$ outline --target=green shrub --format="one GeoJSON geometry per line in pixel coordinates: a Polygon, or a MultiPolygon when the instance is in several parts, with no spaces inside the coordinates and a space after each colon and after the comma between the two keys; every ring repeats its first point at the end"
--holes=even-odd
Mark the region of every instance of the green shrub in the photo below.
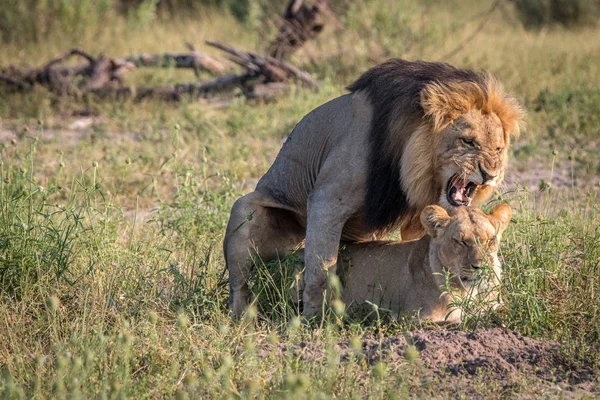
{"type": "Polygon", "coordinates": [[[600,110],[600,89],[592,87],[575,87],[553,92],[546,90],[541,91],[533,103],[535,111],[543,114],[545,122],[547,121],[548,136],[556,140],[561,140],[573,138],[581,138],[586,139],[598,137],[600,124],[600,115],[597,110],[600,110]]]}
{"type": "Polygon", "coordinates": [[[599,298],[596,294],[600,286],[600,228],[598,224],[598,215],[597,199],[592,194],[584,211],[562,211],[557,215],[552,215],[551,205],[568,201],[568,195],[558,193],[547,197],[547,206],[542,206],[535,210],[520,211],[503,238],[502,254],[504,261],[504,273],[502,293],[506,308],[504,322],[509,328],[519,330],[522,334],[535,336],[546,335],[560,341],[573,339],[581,343],[596,343],[600,338],[599,298]]]}
{"type": "Polygon", "coordinates": [[[299,314],[298,304],[296,302],[300,297],[300,293],[298,287],[298,272],[303,270],[302,262],[295,253],[280,260],[271,261],[266,263],[259,259],[255,259],[255,267],[251,270],[250,285],[250,290],[256,301],[257,311],[265,318],[274,323],[286,324],[299,314]]]}
{"type": "Polygon", "coordinates": [[[58,34],[71,38],[79,38],[86,34],[95,34],[104,24],[108,23],[114,9],[114,0],[56,0],[52,1],[36,0],[5,0],[0,8],[0,37],[4,42],[12,41],[24,43],[29,42],[36,42],[49,35],[58,34]]]}
{"type": "Polygon", "coordinates": [[[370,2],[352,2],[344,18],[344,23],[349,30],[356,32],[360,42],[356,44],[357,47],[362,46],[367,47],[373,43],[377,43],[386,57],[400,55],[402,50],[402,44],[410,43],[414,39],[420,40],[419,33],[414,30],[411,23],[416,17],[418,9],[416,3],[404,0],[391,2],[384,0],[374,0],[370,2]]]}
{"type": "Polygon", "coordinates": [[[567,27],[571,27],[593,23],[599,18],[600,6],[598,2],[593,0],[516,0],[515,3],[518,14],[525,27],[530,28],[537,28],[548,25],[559,24],[567,27]]]}
{"type": "MultiPolygon", "coordinates": [[[[26,154],[16,163],[0,163],[0,289],[2,293],[19,298],[24,289],[41,280],[74,284],[83,274],[73,269],[74,262],[80,255],[88,250],[96,251],[104,245],[108,226],[101,223],[97,226],[92,221],[102,214],[94,205],[96,196],[102,196],[100,191],[101,185],[96,179],[96,166],[89,169],[89,174],[84,174],[69,188],[62,187],[58,183],[45,181],[47,186],[43,186],[41,180],[34,174],[37,139],[26,154]],[[91,240],[88,234],[100,234],[91,240]]],[[[89,273],[93,266],[90,263],[88,271],[83,273],[89,273]]]]}

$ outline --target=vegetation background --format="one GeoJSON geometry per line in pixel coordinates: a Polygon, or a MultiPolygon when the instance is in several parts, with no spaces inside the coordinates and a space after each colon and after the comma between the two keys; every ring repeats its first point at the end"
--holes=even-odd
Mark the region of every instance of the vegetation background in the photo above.
{"type": "MultiPolygon", "coordinates": [[[[510,201],[516,213],[502,243],[504,307],[492,314],[473,311],[458,329],[504,327],[535,338],[556,341],[572,369],[599,369],[600,305],[600,213],[597,197],[600,179],[600,36],[597,1],[537,0],[490,1],[338,0],[329,2],[341,24],[328,23],[324,32],[291,59],[323,83],[319,93],[296,90],[277,101],[258,103],[238,98],[226,109],[191,99],[170,105],[160,102],[101,101],[91,98],[61,98],[39,87],[33,93],[11,94],[0,89],[0,388],[5,398],[248,397],[441,397],[482,396],[486,397],[559,396],[561,383],[525,373],[509,385],[497,384],[478,374],[458,388],[447,383],[454,377],[427,374],[414,351],[393,362],[381,356],[378,363],[360,356],[341,363],[337,345],[345,340],[360,351],[362,342],[433,327],[414,321],[391,322],[382,310],[371,310],[365,318],[345,316],[340,309],[316,328],[301,325],[287,299],[287,289],[273,273],[294,261],[258,266],[254,289],[261,301],[245,321],[233,322],[227,314],[227,288],[221,246],[230,207],[237,197],[249,191],[270,165],[287,134],[304,114],[337,95],[365,69],[390,57],[446,61],[461,67],[488,69],[522,100],[529,112],[528,129],[513,146],[506,183],[487,208],[499,201],[510,201]],[[323,357],[304,357],[278,349],[310,342],[323,346],[323,357]]],[[[0,66],[36,67],[73,47],[114,56],[175,51],[191,41],[204,51],[203,40],[216,40],[261,53],[276,33],[284,1],[216,0],[3,0],[0,9],[0,66]]],[[[191,71],[139,69],[129,79],[140,86],[195,80],[191,71]]]]}

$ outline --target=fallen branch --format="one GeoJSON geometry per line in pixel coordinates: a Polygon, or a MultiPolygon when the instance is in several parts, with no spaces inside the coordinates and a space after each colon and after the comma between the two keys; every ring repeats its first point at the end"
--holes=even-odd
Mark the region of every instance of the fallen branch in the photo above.
{"type": "Polygon", "coordinates": [[[108,87],[89,90],[88,92],[100,97],[123,98],[130,98],[135,101],[139,101],[149,99],[156,99],[166,101],[180,101],[185,96],[190,96],[194,98],[215,99],[219,102],[224,101],[222,96],[216,97],[217,94],[222,95],[228,91],[238,87],[242,88],[242,92],[232,94],[230,98],[237,96],[242,95],[250,99],[256,99],[271,100],[286,94],[292,89],[288,83],[282,82],[261,83],[253,85],[246,85],[246,83],[256,80],[251,75],[230,75],[218,78],[208,82],[179,84],[171,86],[152,88],[140,88],[124,87],[112,88],[108,87]]]}
{"type": "Polygon", "coordinates": [[[192,68],[197,76],[199,76],[199,71],[204,70],[216,74],[221,74],[225,72],[227,68],[224,64],[215,58],[196,50],[189,42],[186,46],[190,49],[191,53],[175,53],[153,54],[145,54],[126,57],[119,59],[131,63],[137,67],[159,67],[166,68],[170,67],[181,68],[192,68]]]}
{"type": "Polygon", "coordinates": [[[248,74],[242,74],[240,75],[228,75],[223,77],[219,77],[207,82],[178,84],[174,87],[180,94],[188,94],[200,96],[207,96],[215,93],[219,93],[233,88],[245,85],[253,77],[248,74]]]}
{"type": "MultiPolygon", "coordinates": [[[[38,69],[22,70],[10,66],[5,77],[19,83],[20,88],[26,88],[39,84],[59,94],[73,93],[77,91],[97,88],[108,85],[113,82],[122,83],[123,76],[126,72],[136,67],[132,64],[121,60],[112,60],[101,55],[97,59],[79,49],[73,49],[58,57],[51,60],[38,69]],[[83,57],[88,63],[69,66],[59,65],[73,56],[83,57]],[[82,76],[88,79],[80,87],[76,84],[73,77],[82,76]]],[[[8,82],[7,78],[2,81],[8,82]]]]}
{"type": "Polygon", "coordinates": [[[304,0],[290,0],[281,18],[281,23],[278,34],[268,47],[268,52],[271,57],[281,60],[287,59],[307,41],[314,38],[323,30],[324,24],[322,15],[330,13],[325,0],[316,0],[312,7],[308,7],[304,4],[304,0]]]}
{"type": "Polygon", "coordinates": [[[217,94],[222,94],[237,87],[242,87],[249,80],[253,77],[243,74],[241,75],[228,75],[223,77],[219,77],[207,82],[178,84],[170,86],[151,88],[144,87],[140,88],[126,87],[107,87],[91,89],[89,92],[95,95],[102,97],[131,98],[137,101],[153,98],[162,100],[175,101],[180,101],[185,94],[197,98],[210,98],[217,94]]]}
{"type": "Polygon", "coordinates": [[[32,89],[31,85],[27,84],[26,82],[18,81],[12,78],[5,75],[0,74],[0,80],[10,86],[19,91],[23,91],[30,90],[32,89]]]}
{"type": "Polygon", "coordinates": [[[196,98],[212,98],[223,94],[231,96],[243,95],[253,99],[269,99],[282,95],[290,90],[289,80],[297,80],[308,87],[319,88],[318,83],[311,78],[309,74],[284,61],[246,51],[239,50],[227,45],[215,42],[206,43],[229,54],[232,61],[245,69],[242,73],[226,75],[203,82],[185,83],[162,87],[144,87],[138,88],[124,85],[124,75],[130,70],[140,66],[162,67],[167,65],[182,68],[193,68],[198,73],[199,68],[212,68],[212,71],[225,71],[225,65],[214,58],[204,55],[188,44],[191,53],[171,53],[112,58],[101,55],[96,58],[79,49],[73,49],[35,69],[23,70],[11,67],[4,73],[0,74],[0,81],[18,91],[30,90],[36,84],[41,85],[58,94],[90,94],[101,97],[130,98],[136,101],[151,98],[176,102],[186,95],[196,98]],[[87,63],[72,65],[60,65],[74,56],[82,57],[87,63]]]}
{"type": "Polygon", "coordinates": [[[302,82],[302,83],[315,89],[319,89],[319,84],[311,78],[309,74],[286,62],[269,56],[262,56],[253,52],[239,50],[227,45],[218,42],[206,41],[207,45],[217,48],[231,55],[231,60],[245,68],[250,74],[261,75],[265,77],[265,83],[274,82],[284,82],[292,79],[296,79],[302,82]]]}
{"type": "Polygon", "coordinates": [[[291,88],[289,84],[282,82],[271,82],[273,83],[261,84],[255,85],[252,90],[244,94],[247,98],[256,99],[271,100],[282,96],[290,92],[291,88]]]}

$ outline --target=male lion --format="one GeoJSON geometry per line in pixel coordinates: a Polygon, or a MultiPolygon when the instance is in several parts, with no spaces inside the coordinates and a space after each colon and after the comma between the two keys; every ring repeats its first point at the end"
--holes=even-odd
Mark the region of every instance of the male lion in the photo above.
{"type": "MultiPolygon", "coordinates": [[[[378,241],[347,244],[337,263],[337,271],[345,285],[340,296],[347,305],[360,304],[368,301],[390,310],[397,319],[401,312],[408,313],[419,312],[419,318],[439,323],[459,323],[462,317],[462,309],[450,307],[454,296],[475,298],[482,295],[485,300],[497,294],[496,286],[500,281],[502,272],[497,253],[501,236],[513,215],[509,204],[500,204],[488,215],[475,207],[457,207],[449,214],[442,208],[435,205],[428,206],[421,212],[421,221],[428,234],[419,240],[407,242],[394,242],[378,241]],[[490,280],[476,277],[484,264],[488,264],[494,269],[490,280]],[[445,286],[446,273],[450,273],[450,283],[453,293],[446,293],[445,286]]],[[[296,254],[302,258],[302,249],[296,254]]]]}
{"type": "Polygon", "coordinates": [[[230,306],[235,315],[240,315],[249,305],[247,279],[254,254],[267,261],[286,254],[305,240],[306,288],[303,295],[304,315],[311,316],[320,311],[326,286],[326,269],[335,266],[340,240],[357,241],[380,238],[393,229],[399,227],[403,240],[419,238],[424,232],[418,217],[426,205],[438,203],[446,209],[469,204],[478,205],[485,201],[503,178],[510,137],[518,135],[524,112],[516,100],[504,93],[499,83],[490,74],[458,69],[447,64],[392,60],[366,71],[349,89],[350,93],[334,99],[312,111],[299,122],[287,139],[272,166],[258,183],[255,191],[237,200],[233,206],[224,241],[225,258],[230,277],[230,306]]]}

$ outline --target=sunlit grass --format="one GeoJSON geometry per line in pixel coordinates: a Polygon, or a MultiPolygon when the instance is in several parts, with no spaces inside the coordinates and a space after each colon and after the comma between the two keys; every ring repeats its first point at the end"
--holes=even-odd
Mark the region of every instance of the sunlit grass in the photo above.
{"type": "MultiPolygon", "coordinates": [[[[259,265],[255,271],[256,317],[233,322],[227,311],[227,279],[222,252],[222,240],[231,205],[237,197],[250,191],[275,157],[283,141],[300,118],[315,107],[345,92],[344,88],[364,69],[390,55],[437,60],[468,36],[489,4],[453,2],[441,7],[411,2],[389,3],[390,13],[376,12],[368,1],[357,1],[353,25],[338,31],[331,27],[292,59],[324,82],[319,93],[296,90],[275,102],[257,103],[237,99],[225,110],[192,99],[176,103],[60,99],[40,88],[31,94],[0,96],[0,366],[0,389],[6,398],[173,397],[253,398],[258,397],[300,398],[405,397],[456,397],[452,388],[439,389],[437,381],[425,377],[416,349],[399,360],[368,361],[359,349],[365,337],[374,340],[416,329],[432,329],[431,324],[406,318],[396,322],[370,307],[365,314],[338,313],[314,328],[303,324],[289,295],[294,274],[276,275],[296,267],[291,259],[259,265]],[[282,353],[280,346],[316,343],[324,350],[321,358],[303,358],[292,352],[282,353]],[[354,352],[349,360],[340,360],[336,344],[346,340],[354,352]],[[403,36],[396,32],[393,18],[404,12],[410,17],[401,20],[403,36]],[[410,49],[402,41],[409,30],[415,37],[410,49]]],[[[592,29],[528,32],[499,11],[464,50],[448,61],[460,66],[490,69],[529,107],[529,130],[516,145],[510,168],[522,170],[537,168],[545,170],[543,192],[538,192],[538,181],[529,191],[501,189],[516,213],[500,245],[504,271],[501,294],[504,306],[492,313],[478,316],[459,328],[503,326],[538,338],[557,340],[574,363],[598,368],[597,344],[600,334],[600,214],[595,188],[559,184],[553,170],[572,164],[566,175],[591,181],[599,176],[597,163],[598,117],[593,113],[598,102],[600,32],[592,29]]],[[[187,40],[218,56],[202,44],[204,39],[219,40],[247,49],[263,49],[270,28],[256,33],[252,21],[242,26],[232,17],[214,12],[197,20],[159,20],[143,30],[132,30],[122,19],[96,37],[70,42],[49,38],[39,45],[2,46],[0,65],[37,66],[74,46],[111,56],[183,50],[187,40]]],[[[468,381],[482,397],[536,394],[536,376],[524,376],[516,387],[500,388],[481,375],[468,381]]],[[[143,70],[131,75],[134,84],[160,84],[196,78],[189,71],[143,70]]]]}

